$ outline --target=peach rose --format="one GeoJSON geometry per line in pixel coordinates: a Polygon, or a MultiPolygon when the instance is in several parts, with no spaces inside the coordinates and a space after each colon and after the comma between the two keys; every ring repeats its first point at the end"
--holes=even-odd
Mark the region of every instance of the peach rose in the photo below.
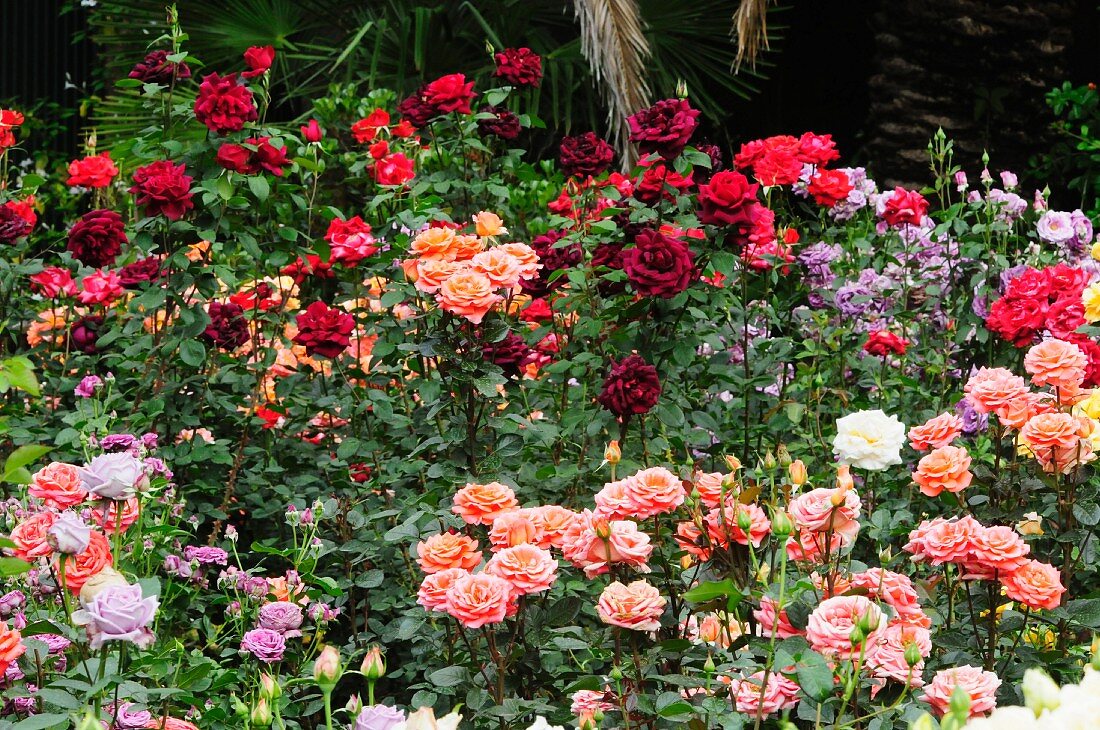
{"type": "Polygon", "coordinates": [[[708,541],[703,539],[703,532],[691,521],[682,521],[677,524],[675,539],[678,546],[687,553],[705,561],[710,559],[711,549],[708,541]]]}
{"type": "Polygon", "coordinates": [[[1053,449],[1068,449],[1076,447],[1081,437],[1087,437],[1091,429],[1087,428],[1075,417],[1069,414],[1060,412],[1038,414],[1027,421],[1021,430],[1020,436],[1032,452],[1037,454],[1043,451],[1049,452],[1053,449]]]}
{"type": "Polygon", "coordinates": [[[498,247],[478,253],[471,259],[469,264],[472,269],[485,274],[495,287],[510,289],[519,283],[522,271],[519,262],[515,257],[498,247]]]}
{"type": "Polygon", "coordinates": [[[522,544],[531,544],[544,547],[545,535],[543,530],[532,516],[529,510],[520,509],[501,513],[494,518],[489,533],[489,539],[494,551],[522,544]]]}
{"type": "MultiPolygon", "coordinates": [[[[531,509],[531,515],[536,524],[542,528],[545,540],[550,546],[561,549],[564,537],[570,526],[576,519],[578,513],[558,505],[544,505],[531,509]]],[[[539,547],[548,547],[544,543],[539,547]]]]}
{"type": "Polygon", "coordinates": [[[32,484],[27,488],[30,495],[42,500],[47,506],[61,510],[74,506],[83,502],[89,492],[83,487],[78,467],[60,462],[53,462],[35,473],[32,477],[32,484]]]}
{"type": "Polygon", "coordinates": [[[968,516],[951,520],[937,519],[923,522],[909,534],[909,542],[903,549],[913,554],[916,562],[928,561],[935,565],[963,562],[970,557],[977,533],[983,529],[979,522],[968,516]]]}
{"type": "Polygon", "coordinates": [[[67,556],[64,561],[64,583],[72,593],[79,594],[81,589],[88,580],[113,563],[110,543],[104,534],[96,531],[91,531],[89,546],[81,554],[74,556],[67,556]]]}
{"type": "Polygon", "coordinates": [[[102,504],[98,504],[91,509],[91,519],[108,535],[114,535],[116,531],[124,532],[140,518],[140,500],[135,496],[121,502],[114,500],[108,500],[102,504]]]}
{"type": "Polygon", "coordinates": [[[657,589],[644,580],[639,580],[626,585],[616,580],[605,588],[598,601],[596,608],[600,619],[607,624],[638,631],[657,631],[660,627],[660,618],[664,610],[666,602],[657,589]]]}
{"type": "Polygon", "coordinates": [[[763,509],[754,503],[746,504],[735,503],[722,509],[711,509],[703,520],[712,544],[728,547],[731,542],[758,547],[771,530],[771,523],[763,509]],[[739,524],[747,518],[749,525],[748,532],[739,524]]]}
{"type": "Polygon", "coordinates": [[[761,599],[759,608],[754,610],[753,614],[762,631],[762,636],[771,638],[773,634],[780,639],[803,635],[804,632],[794,627],[787,616],[786,608],[777,613],[777,601],[769,596],[765,595],[761,599]]]}
{"type": "Polygon", "coordinates": [[[614,482],[606,483],[603,487],[594,497],[594,502],[600,514],[610,519],[626,519],[634,516],[634,506],[631,496],[628,492],[625,480],[619,480],[614,482]]]}
{"type": "Polygon", "coordinates": [[[474,216],[473,220],[478,236],[485,237],[499,236],[507,233],[509,231],[503,225],[502,219],[494,213],[487,211],[481,211],[474,216]]]}
{"type": "Polygon", "coordinates": [[[521,272],[521,279],[528,280],[538,275],[538,271],[542,268],[538,254],[529,245],[522,243],[514,242],[504,244],[498,248],[514,257],[517,261],[521,272]]]}
{"type": "Polygon", "coordinates": [[[39,558],[50,556],[53,551],[47,541],[47,533],[57,519],[57,514],[52,512],[41,512],[28,517],[14,527],[9,536],[15,547],[12,552],[14,556],[29,562],[33,562],[39,558]]]}
{"type": "Polygon", "coordinates": [[[718,472],[709,473],[703,472],[696,472],[693,478],[693,485],[704,505],[711,508],[717,507],[721,503],[723,492],[728,496],[737,492],[736,486],[724,486],[727,478],[733,476],[718,472]]]}
{"type": "Polygon", "coordinates": [[[465,318],[473,324],[479,324],[488,312],[502,297],[495,292],[493,284],[485,274],[470,269],[453,274],[441,285],[436,295],[438,303],[443,310],[465,318]]]}
{"type": "Polygon", "coordinates": [[[789,516],[799,528],[820,532],[830,530],[837,532],[844,532],[850,523],[859,517],[861,504],[858,495],[851,489],[829,488],[817,488],[803,494],[792,500],[788,508],[789,516]],[[839,501],[839,506],[833,503],[839,501]]]}
{"type": "Polygon", "coordinates": [[[849,587],[866,590],[869,596],[886,603],[895,611],[897,618],[909,623],[922,624],[929,619],[920,607],[918,595],[908,576],[880,568],[871,568],[863,572],[852,574],[849,579],[849,587]]]}
{"type": "Polygon", "coordinates": [[[416,260],[415,265],[416,276],[414,285],[416,289],[424,293],[433,294],[453,275],[462,269],[464,265],[443,259],[429,258],[416,260]]]}
{"type": "Polygon", "coordinates": [[[969,665],[963,665],[955,668],[941,670],[935,674],[932,680],[925,688],[922,699],[931,705],[936,715],[942,717],[948,710],[950,699],[956,688],[960,687],[970,696],[970,717],[980,716],[996,708],[996,692],[1002,682],[995,673],[969,665]]]}
{"type": "Polygon", "coordinates": [[[908,436],[911,447],[918,451],[925,451],[950,445],[962,432],[963,423],[961,418],[953,413],[945,412],[929,420],[923,424],[910,429],[908,436]]]}
{"type": "Polygon", "coordinates": [[[989,368],[981,367],[966,383],[964,390],[974,409],[982,414],[994,412],[1014,399],[1027,392],[1026,382],[1020,377],[1003,368],[989,368]]]}
{"type": "Polygon", "coordinates": [[[475,629],[490,624],[500,623],[507,617],[512,596],[512,589],[510,583],[504,579],[488,573],[483,572],[459,577],[453,581],[447,591],[445,611],[467,628],[475,629]]]}
{"type": "Polygon", "coordinates": [[[452,511],[459,516],[468,524],[491,525],[498,514],[519,508],[513,489],[494,481],[487,484],[469,483],[455,494],[452,511]]]}
{"type": "Polygon", "coordinates": [[[1080,466],[1090,463],[1096,459],[1094,448],[1090,440],[1082,438],[1075,445],[1065,448],[1056,448],[1052,450],[1041,450],[1035,453],[1035,457],[1046,473],[1053,473],[1068,474],[1080,466]]]}
{"type": "Polygon", "coordinates": [[[1006,402],[996,409],[994,413],[1002,424],[1010,428],[1020,429],[1031,418],[1038,414],[1054,412],[1054,408],[1052,404],[1037,393],[1025,392],[1006,402]]]}
{"type": "Polygon", "coordinates": [[[633,517],[637,519],[646,519],[650,517],[671,512],[682,504],[686,496],[682,481],[668,469],[661,467],[653,467],[639,472],[623,480],[625,491],[633,507],[633,517]]]}
{"type": "Polygon", "coordinates": [[[697,635],[699,640],[726,649],[738,638],[746,633],[746,627],[737,620],[736,616],[728,614],[707,613],[702,620],[697,622],[697,635]]]}
{"type": "Polygon", "coordinates": [[[425,573],[430,574],[454,568],[458,568],[469,571],[481,564],[482,555],[477,542],[473,538],[454,532],[446,532],[430,536],[427,540],[419,542],[416,547],[419,565],[425,573]]]}
{"type": "Polygon", "coordinates": [[[609,564],[618,563],[624,564],[642,572],[651,572],[647,562],[653,548],[648,535],[638,530],[636,523],[628,520],[610,520],[586,510],[579,514],[564,536],[562,548],[563,556],[575,566],[583,569],[588,579],[607,572],[609,564]]]}
{"type": "Polygon", "coordinates": [[[730,688],[736,711],[755,717],[766,717],[796,706],[799,702],[798,693],[800,689],[797,683],[778,672],[769,672],[766,686],[764,682],[764,671],[759,671],[746,678],[732,680],[730,688]]]}
{"type": "Polygon", "coordinates": [[[1059,571],[1052,565],[1035,560],[1030,560],[1016,570],[1001,577],[1007,597],[1033,609],[1052,609],[1058,607],[1065,589],[1061,582],[1059,571]]]}
{"type": "Polygon", "coordinates": [[[828,657],[844,660],[856,659],[867,649],[877,644],[885,630],[885,621],[879,608],[865,596],[839,596],[823,600],[810,615],[807,623],[806,636],[811,648],[828,657]],[[857,626],[862,626],[865,639],[861,642],[853,642],[852,633],[857,626]]]}
{"type": "Polygon", "coordinates": [[[1030,347],[1024,359],[1024,367],[1032,377],[1032,382],[1038,386],[1048,385],[1054,388],[1066,389],[1076,391],[1082,384],[1089,362],[1088,358],[1076,344],[1057,339],[1050,339],[1030,347]]]}
{"type": "Polygon", "coordinates": [[[965,448],[950,446],[942,446],[920,459],[916,471],[912,473],[912,478],[919,486],[922,493],[930,497],[936,497],[944,491],[957,493],[967,488],[971,483],[973,476],[969,470],[971,458],[965,448]]]}
{"type": "Polygon", "coordinates": [[[24,654],[26,648],[22,643],[21,633],[18,630],[10,629],[5,622],[0,622],[0,676],[3,676],[9,665],[16,661],[20,656],[24,654]]]}
{"type": "Polygon", "coordinates": [[[868,648],[866,662],[874,677],[881,679],[890,679],[904,683],[908,682],[911,687],[917,687],[923,684],[922,676],[925,659],[930,655],[932,647],[931,634],[928,628],[901,623],[891,623],[883,633],[878,642],[868,648]],[[915,665],[910,667],[905,657],[906,651],[911,646],[915,646],[920,654],[921,660],[915,665]]]}
{"type": "Polygon", "coordinates": [[[485,241],[477,235],[456,235],[452,243],[452,249],[455,255],[455,260],[460,261],[469,261],[477,254],[485,250],[485,241]]]}
{"type": "Polygon", "coordinates": [[[429,611],[446,612],[447,592],[456,579],[469,575],[469,571],[461,568],[451,568],[427,575],[424,579],[418,592],[417,603],[429,611]]]}
{"type": "Polygon", "coordinates": [[[1030,548],[1012,528],[1005,526],[990,526],[976,533],[972,548],[973,559],[990,571],[999,571],[1003,573],[1011,573],[1026,563],[1030,548]]]}
{"type": "Polygon", "coordinates": [[[548,590],[556,580],[558,564],[549,551],[529,543],[503,549],[491,558],[485,568],[485,572],[501,577],[510,583],[515,595],[527,595],[548,590]]]}
{"type": "Polygon", "coordinates": [[[432,258],[443,259],[451,261],[455,260],[454,242],[455,236],[454,231],[447,227],[425,228],[412,240],[409,251],[421,259],[432,258]]]}

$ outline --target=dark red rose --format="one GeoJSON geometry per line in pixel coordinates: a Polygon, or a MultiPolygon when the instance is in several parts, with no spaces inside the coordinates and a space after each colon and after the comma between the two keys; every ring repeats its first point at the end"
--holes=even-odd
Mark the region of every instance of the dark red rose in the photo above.
{"type": "Polygon", "coordinates": [[[846,200],[853,187],[846,173],[838,170],[819,169],[809,182],[807,190],[818,204],[827,208],[831,208],[841,201],[846,200]]]}
{"type": "Polygon", "coordinates": [[[246,144],[254,145],[256,149],[253,155],[253,159],[260,168],[276,176],[282,177],[285,169],[291,164],[287,157],[286,147],[276,147],[270,143],[270,137],[248,138],[246,144]]]}
{"type": "Polygon", "coordinates": [[[597,399],[600,404],[618,417],[626,419],[633,415],[644,415],[657,404],[661,391],[661,386],[656,369],[645,361],[640,355],[632,354],[613,364],[597,399]]]}
{"type": "Polygon", "coordinates": [[[1100,386],[1100,345],[1093,338],[1081,333],[1074,333],[1064,338],[1064,339],[1077,345],[1081,351],[1085,354],[1089,361],[1085,371],[1083,386],[1087,388],[1100,386]]]}
{"type": "Polygon", "coordinates": [[[502,369],[506,375],[511,376],[521,375],[524,366],[532,360],[533,350],[520,335],[509,332],[502,341],[483,345],[482,352],[485,360],[494,363],[502,369]]]}
{"type": "Polygon", "coordinates": [[[163,85],[170,85],[174,76],[178,80],[186,79],[191,77],[191,69],[183,62],[175,63],[167,60],[169,53],[165,50],[155,50],[148,53],[143,60],[136,65],[129,73],[129,78],[137,79],[145,83],[155,83],[163,85]]]}
{"type": "Polygon", "coordinates": [[[712,176],[723,169],[723,155],[720,147],[714,144],[706,143],[698,146],[697,149],[701,152],[707,155],[710,159],[710,168],[699,165],[694,165],[692,178],[699,183],[704,183],[710,180],[712,176]]]}
{"type": "Polygon", "coordinates": [[[1018,298],[1031,298],[1044,299],[1048,298],[1051,292],[1050,281],[1046,273],[1029,267],[1009,281],[1005,292],[1007,296],[1018,298]]]}
{"type": "Polygon", "coordinates": [[[223,143],[217,152],[217,162],[221,167],[246,175],[256,174],[263,170],[281,177],[285,169],[291,164],[287,157],[285,148],[278,148],[270,143],[270,137],[247,138],[243,144],[223,143]]]}
{"type": "Polygon", "coordinates": [[[524,292],[533,297],[543,297],[550,292],[563,286],[568,279],[562,275],[551,278],[555,272],[573,267],[579,264],[583,258],[583,251],[579,243],[574,242],[560,247],[554,247],[564,236],[564,232],[552,230],[544,234],[536,237],[530,244],[537,254],[542,267],[535,278],[519,282],[524,292]]]}
{"type": "Polygon", "coordinates": [[[67,249],[81,263],[94,268],[112,266],[122,249],[122,245],[128,243],[123,220],[119,214],[111,210],[99,209],[85,214],[75,223],[69,233],[67,249]]]}
{"type": "Polygon", "coordinates": [[[521,125],[518,116],[503,106],[484,106],[479,109],[479,114],[493,114],[491,118],[478,118],[477,123],[479,133],[483,136],[496,136],[506,140],[515,140],[521,132],[521,125]]]}
{"type": "MultiPolygon", "coordinates": [[[[598,244],[593,251],[591,262],[592,267],[602,274],[623,270],[623,254],[625,246],[624,242],[616,242],[606,241],[598,244]]],[[[597,285],[598,292],[603,296],[611,296],[626,290],[626,281],[612,281],[606,276],[601,275],[597,285]]],[[[637,232],[624,231],[625,235],[632,239],[637,232]]]]}
{"type": "Polygon", "coordinates": [[[798,141],[798,158],[802,163],[818,166],[826,165],[830,162],[839,159],[839,153],[833,140],[831,134],[818,135],[812,132],[805,132],[798,141]]]}
{"type": "Polygon", "coordinates": [[[1051,295],[1058,296],[1080,295],[1088,284],[1090,276],[1085,270],[1067,265],[1062,262],[1054,266],[1045,268],[1043,272],[1050,286],[1051,295]]]}
{"type": "Polygon", "coordinates": [[[187,175],[184,164],[176,165],[166,159],[136,169],[133,176],[134,184],[128,191],[136,196],[136,204],[143,207],[146,217],[162,214],[170,220],[178,220],[194,207],[190,188],[193,178],[187,175]]]}
{"type": "Polygon", "coordinates": [[[369,464],[363,462],[349,464],[349,476],[352,481],[359,484],[365,483],[371,478],[372,468],[369,464]]]}
{"type": "Polygon", "coordinates": [[[208,307],[208,312],[211,322],[205,329],[203,334],[206,339],[217,347],[227,350],[233,350],[249,342],[250,336],[247,319],[243,316],[243,308],[237,304],[227,303],[211,302],[208,307]]]}
{"type": "Polygon", "coordinates": [[[736,171],[720,171],[713,176],[707,185],[700,185],[698,199],[700,208],[698,214],[699,219],[703,224],[722,225],[743,225],[751,221],[751,208],[757,204],[758,185],[750,182],[746,176],[736,171]]]}
{"type": "Polygon", "coordinates": [[[906,351],[909,341],[892,332],[885,330],[877,330],[869,333],[863,349],[869,354],[881,357],[885,357],[890,354],[904,355],[906,351]]]}
{"type": "Polygon", "coordinates": [[[258,166],[252,163],[252,152],[239,144],[225,142],[219,148],[216,155],[216,162],[223,168],[242,174],[250,175],[259,172],[258,166]]]}
{"type": "Polygon", "coordinates": [[[5,244],[12,244],[17,240],[27,235],[30,231],[32,226],[17,212],[13,206],[4,205],[0,205],[0,243],[5,244]]]}
{"type": "Polygon", "coordinates": [[[635,142],[642,153],[656,152],[666,159],[672,159],[679,155],[686,146],[695,130],[700,111],[692,108],[686,99],[665,99],[628,117],[630,132],[630,141],[635,142]]]}
{"type": "Polygon", "coordinates": [[[1031,344],[1040,331],[1044,328],[1048,304],[1045,299],[1004,296],[993,303],[986,319],[987,328],[1018,347],[1025,347],[1031,344]]]}
{"type": "Polygon", "coordinates": [[[418,90],[397,104],[396,111],[417,128],[424,128],[436,114],[436,108],[425,101],[426,86],[421,86],[418,90]]]}
{"type": "Polygon", "coordinates": [[[1059,339],[1067,339],[1080,327],[1085,324],[1084,307],[1080,294],[1071,294],[1058,299],[1048,308],[1046,316],[1046,329],[1055,337],[1059,339]]]}
{"type": "Polygon", "coordinates": [[[140,289],[142,284],[156,280],[162,275],[160,258],[152,255],[121,267],[119,271],[120,283],[125,289],[140,289]]]}
{"type": "Polygon", "coordinates": [[[518,87],[538,87],[542,76],[542,58],[527,47],[515,49],[509,48],[495,54],[496,68],[494,76],[501,79],[506,83],[518,87]]]}
{"type": "Polygon", "coordinates": [[[652,206],[663,200],[674,200],[674,195],[682,194],[691,188],[693,181],[690,174],[686,176],[682,175],[662,162],[655,162],[649,161],[641,177],[633,190],[633,197],[646,205],[652,206]]]}
{"type": "Polygon", "coordinates": [[[268,71],[273,63],[275,56],[275,51],[272,45],[266,46],[253,46],[247,49],[243,55],[245,61],[249,68],[249,71],[244,71],[241,75],[246,78],[253,78],[262,75],[268,71]]]}
{"type": "Polygon", "coordinates": [[[696,277],[693,253],[684,242],[655,230],[647,229],[637,235],[633,247],[623,251],[623,267],[633,288],[641,295],[669,298],[685,290],[696,277]]]}
{"type": "Polygon", "coordinates": [[[906,190],[898,185],[891,197],[887,200],[882,216],[888,225],[895,227],[903,225],[919,225],[926,214],[928,209],[928,202],[919,192],[906,190]]]}
{"type": "Polygon", "coordinates": [[[614,156],[613,148],[602,138],[590,131],[576,136],[567,136],[562,140],[559,151],[559,162],[563,173],[567,176],[578,176],[582,177],[598,175],[607,169],[614,156]]]}
{"type": "Polygon", "coordinates": [[[455,112],[466,114],[472,113],[470,104],[475,94],[473,90],[473,82],[467,82],[463,74],[457,73],[443,76],[423,86],[423,98],[433,109],[437,114],[455,112]]]}
{"type": "Polygon", "coordinates": [[[203,78],[194,106],[195,117],[217,135],[240,131],[246,123],[257,120],[258,115],[251,90],[237,81],[236,74],[229,74],[223,77],[216,73],[211,73],[203,78]]]}
{"type": "Polygon", "coordinates": [[[306,348],[307,355],[334,358],[343,353],[350,343],[350,334],[355,328],[354,317],[340,309],[327,306],[324,302],[316,301],[311,304],[302,312],[298,314],[296,319],[298,331],[292,340],[306,348]]]}
{"type": "Polygon", "coordinates": [[[69,330],[70,344],[73,350],[78,350],[87,354],[94,354],[98,352],[97,341],[104,327],[104,317],[100,315],[86,315],[73,322],[69,330]]]}

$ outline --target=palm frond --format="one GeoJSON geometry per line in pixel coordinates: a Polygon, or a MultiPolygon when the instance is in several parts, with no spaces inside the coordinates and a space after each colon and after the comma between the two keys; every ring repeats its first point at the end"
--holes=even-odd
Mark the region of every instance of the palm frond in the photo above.
{"type": "Polygon", "coordinates": [[[741,0],[733,17],[733,32],[737,41],[737,53],[732,70],[736,73],[741,67],[743,62],[747,59],[751,67],[755,69],[757,58],[761,51],[770,49],[767,25],[769,0],[741,0]]]}

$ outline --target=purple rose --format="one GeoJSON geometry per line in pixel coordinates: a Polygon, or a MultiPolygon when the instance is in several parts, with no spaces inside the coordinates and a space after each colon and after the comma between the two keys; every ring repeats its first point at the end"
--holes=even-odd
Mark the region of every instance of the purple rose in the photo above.
{"type": "Polygon", "coordinates": [[[241,644],[241,651],[252,654],[255,658],[264,663],[271,664],[282,660],[286,645],[284,636],[277,631],[265,628],[257,628],[248,632],[243,636],[241,644]]]}
{"type": "Polygon", "coordinates": [[[390,730],[405,722],[405,713],[396,708],[378,704],[364,707],[356,718],[354,730],[390,730]]]}
{"type": "Polygon", "coordinates": [[[189,546],[184,549],[184,558],[188,561],[195,561],[203,565],[215,564],[222,565],[227,565],[228,555],[224,549],[206,546],[189,546]]]}
{"type": "Polygon", "coordinates": [[[170,554],[165,557],[163,565],[166,572],[183,579],[191,579],[194,575],[194,571],[191,566],[189,561],[185,561],[179,556],[174,554],[170,554]]]}
{"type": "Polygon", "coordinates": [[[26,604],[26,597],[20,590],[15,590],[7,593],[0,597],[0,618],[6,618],[26,604]]]}
{"type": "Polygon", "coordinates": [[[135,703],[127,702],[119,702],[117,708],[107,705],[106,711],[113,721],[110,726],[111,730],[136,730],[149,727],[153,719],[152,715],[148,710],[140,709],[135,703]]]}
{"type": "Polygon", "coordinates": [[[148,486],[148,480],[141,462],[129,453],[112,453],[98,456],[82,468],[81,474],[84,487],[95,496],[105,499],[124,500],[131,498],[139,491],[148,486]]]}
{"type": "Polygon", "coordinates": [[[83,378],[74,390],[74,394],[79,397],[86,398],[92,397],[97,389],[101,386],[103,381],[97,375],[88,375],[83,378]]]}
{"type": "Polygon", "coordinates": [[[972,435],[985,431],[988,426],[989,416],[985,414],[978,413],[973,407],[968,399],[964,397],[957,402],[955,406],[955,412],[962,419],[963,423],[962,430],[965,435],[972,435]]]}
{"type": "Polygon", "coordinates": [[[293,638],[303,635],[298,630],[304,620],[303,612],[300,606],[294,603],[285,601],[279,601],[266,604],[260,609],[259,618],[259,626],[264,629],[268,629],[282,634],[284,638],[293,638]]]}
{"type": "Polygon", "coordinates": [[[67,638],[57,634],[37,634],[27,638],[46,644],[47,648],[49,654],[54,655],[63,653],[73,643],[67,638]]]}
{"type": "Polygon", "coordinates": [[[137,443],[137,439],[131,434],[111,434],[102,438],[100,442],[100,446],[104,451],[113,453],[116,452],[121,452],[129,450],[137,443]]]}
{"type": "Polygon", "coordinates": [[[47,532],[47,543],[58,552],[69,555],[79,555],[88,547],[90,540],[91,528],[76,514],[69,509],[61,513],[47,532]]]}
{"type": "Polygon", "coordinates": [[[101,648],[108,641],[125,641],[133,643],[142,648],[149,648],[156,638],[148,627],[154,619],[159,603],[155,596],[144,597],[141,585],[111,585],[101,591],[89,602],[73,614],[73,622],[85,626],[89,636],[89,646],[93,649],[101,648]]]}

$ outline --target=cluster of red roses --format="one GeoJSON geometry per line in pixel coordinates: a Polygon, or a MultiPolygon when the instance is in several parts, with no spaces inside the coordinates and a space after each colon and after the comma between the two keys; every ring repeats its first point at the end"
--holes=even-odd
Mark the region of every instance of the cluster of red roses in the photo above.
{"type": "Polygon", "coordinates": [[[1089,272],[1061,263],[1041,270],[1028,267],[1008,282],[1003,296],[992,304],[986,319],[986,328],[1020,348],[1034,344],[1045,330],[1058,339],[1076,344],[1089,359],[1085,382],[1086,387],[1100,385],[1100,347],[1094,339],[1076,330],[1086,323],[1082,294],[1089,281],[1089,272]]]}
{"type": "Polygon", "coordinates": [[[373,162],[370,168],[375,181],[382,185],[402,185],[415,176],[414,162],[403,153],[391,151],[391,140],[412,138],[416,131],[409,119],[403,119],[391,127],[391,115],[384,109],[376,108],[371,114],[352,125],[351,130],[353,136],[358,143],[369,145],[368,152],[373,162]]]}

